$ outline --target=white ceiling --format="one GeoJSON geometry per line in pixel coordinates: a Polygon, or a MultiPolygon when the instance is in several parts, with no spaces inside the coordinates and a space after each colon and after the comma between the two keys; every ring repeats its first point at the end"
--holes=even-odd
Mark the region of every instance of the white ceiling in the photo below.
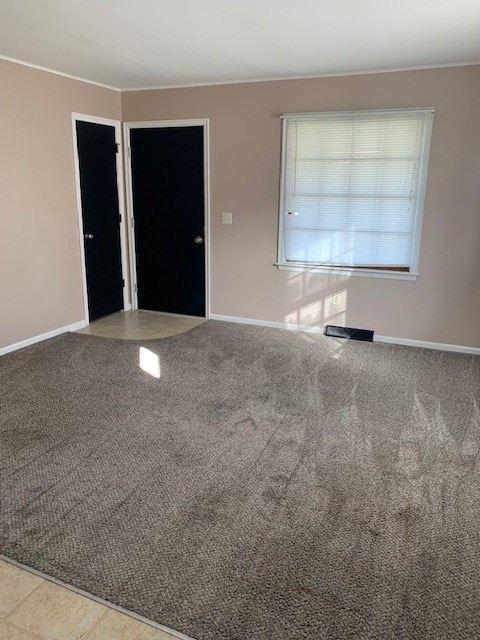
{"type": "Polygon", "coordinates": [[[0,55],[123,89],[310,76],[379,70],[458,64],[480,61],[480,0],[0,0],[0,55]]]}

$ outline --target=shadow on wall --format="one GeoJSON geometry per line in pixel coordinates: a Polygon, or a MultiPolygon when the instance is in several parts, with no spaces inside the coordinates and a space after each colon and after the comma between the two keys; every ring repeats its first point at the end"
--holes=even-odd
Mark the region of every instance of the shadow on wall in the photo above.
{"type": "Polygon", "coordinates": [[[347,285],[348,277],[335,276],[335,284],[318,287],[318,281],[312,282],[312,274],[302,272],[295,273],[288,278],[289,297],[291,301],[291,309],[285,316],[285,322],[310,327],[317,327],[322,328],[328,324],[345,326],[346,320],[348,297],[347,285]]]}

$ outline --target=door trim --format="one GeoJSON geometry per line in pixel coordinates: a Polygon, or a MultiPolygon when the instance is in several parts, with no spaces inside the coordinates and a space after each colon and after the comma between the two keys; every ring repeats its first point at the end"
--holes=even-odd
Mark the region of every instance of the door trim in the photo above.
{"type": "Polygon", "coordinates": [[[76,123],[79,121],[111,126],[115,128],[115,141],[120,146],[116,158],[117,189],[119,208],[119,213],[121,217],[120,228],[120,237],[122,272],[125,283],[123,290],[123,300],[124,310],[131,310],[131,292],[129,272],[127,229],[127,219],[124,195],[125,191],[123,161],[123,145],[121,123],[120,121],[84,114],[72,112],[72,127],[75,182],[80,254],[84,308],[84,319],[87,325],[89,324],[89,313],[84,245],[83,238],[83,218],[80,183],[80,174],[77,139],[76,123]]]}
{"type": "Polygon", "coordinates": [[[132,177],[131,164],[130,135],[131,129],[179,127],[203,126],[204,176],[204,232],[205,254],[205,318],[210,319],[210,218],[210,160],[209,137],[209,118],[200,119],[189,119],[145,121],[124,122],[124,157],[126,176],[126,185],[128,221],[128,245],[129,249],[131,282],[130,280],[132,309],[137,309],[138,305],[136,268],[135,231],[134,227],[132,177]]]}

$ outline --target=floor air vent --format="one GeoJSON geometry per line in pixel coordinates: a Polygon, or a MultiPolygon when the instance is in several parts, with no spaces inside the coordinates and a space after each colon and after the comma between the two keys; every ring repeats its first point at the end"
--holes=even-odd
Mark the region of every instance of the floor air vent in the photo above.
{"type": "Polygon", "coordinates": [[[326,325],[324,333],[328,336],[332,337],[349,339],[362,341],[373,342],[374,331],[370,330],[361,329],[346,327],[342,327],[331,325],[326,325]]]}

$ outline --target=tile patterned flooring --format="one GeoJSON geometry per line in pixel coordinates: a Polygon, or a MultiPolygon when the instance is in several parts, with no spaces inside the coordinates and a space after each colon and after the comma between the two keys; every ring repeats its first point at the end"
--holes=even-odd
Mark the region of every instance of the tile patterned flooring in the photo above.
{"type": "MultiPolygon", "coordinates": [[[[0,640],[176,640],[176,637],[98,602],[0,559],[0,640]]],[[[104,337],[145,340],[168,337],[182,333],[204,322],[204,318],[197,318],[140,310],[115,313],[93,322],[78,332],[104,337]]]]}
{"type": "Polygon", "coordinates": [[[109,607],[54,583],[0,559],[0,640],[178,640],[174,636],[109,607]]]}
{"type": "Polygon", "coordinates": [[[182,333],[205,322],[204,318],[177,315],[144,310],[137,310],[133,311],[122,311],[99,319],[77,332],[98,336],[122,339],[138,339],[142,340],[168,337],[182,333]]]}

